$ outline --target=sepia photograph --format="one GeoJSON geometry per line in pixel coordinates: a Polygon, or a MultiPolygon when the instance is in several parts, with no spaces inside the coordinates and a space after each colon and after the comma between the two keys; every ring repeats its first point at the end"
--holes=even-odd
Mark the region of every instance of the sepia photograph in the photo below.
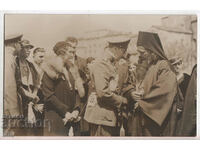
{"type": "Polygon", "coordinates": [[[3,137],[18,137],[22,136],[52,137],[118,137],[196,137],[197,133],[197,31],[197,22],[198,18],[196,14],[70,14],[4,13],[4,58],[3,115],[3,137]]]}

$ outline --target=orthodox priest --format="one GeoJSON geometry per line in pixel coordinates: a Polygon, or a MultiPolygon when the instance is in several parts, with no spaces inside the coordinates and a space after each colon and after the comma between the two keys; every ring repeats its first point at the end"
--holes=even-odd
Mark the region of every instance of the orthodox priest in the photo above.
{"type": "Polygon", "coordinates": [[[175,73],[174,73],[172,68],[165,54],[159,37],[157,33],[143,32],[139,32],[137,44],[137,50],[141,56],[139,58],[143,58],[142,56],[146,56],[146,59],[144,60],[148,66],[148,69],[144,78],[142,82],[138,87],[128,91],[127,93],[132,99],[135,102],[134,109],[132,112],[132,116],[129,120],[128,128],[129,135],[134,136],[172,136],[175,134],[176,124],[176,120],[177,112],[176,114],[177,105],[176,105],[178,98],[178,86],[175,73]]]}

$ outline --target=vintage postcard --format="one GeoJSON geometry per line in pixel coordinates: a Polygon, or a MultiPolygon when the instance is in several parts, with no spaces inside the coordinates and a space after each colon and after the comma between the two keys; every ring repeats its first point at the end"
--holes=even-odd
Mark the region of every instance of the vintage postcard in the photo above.
{"type": "Polygon", "coordinates": [[[197,27],[198,18],[197,14],[48,14],[26,13],[3,13],[3,31],[4,35],[3,40],[3,95],[2,138],[16,137],[24,137],[51,138],[55,137],[66,138],[72,137],[77,138],[103,137],[112,138],[116,137],[125,138],[138,138],[153,137],[164,138],[168,137],[177,139],[185,137],[198,138],[197,129],[197,47],[197,27]]]}

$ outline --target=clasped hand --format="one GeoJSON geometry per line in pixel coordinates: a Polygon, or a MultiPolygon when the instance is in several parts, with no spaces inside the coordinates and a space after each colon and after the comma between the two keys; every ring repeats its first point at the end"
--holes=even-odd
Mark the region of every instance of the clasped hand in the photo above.
{"type": "Polygon", "coordinates": [[[75,122],[79,121],[79,111],[78,110],[74,110],[72,113],[68,112],[65,114],[65,118],[63,120],[65,126],[68,122],[75,122]]]}
{"type": "Polygon", "coordinates": [[[138,101],[142,99],[143,95],[142,93],[137,91],[135,91],[131,92],[131,94],[132,99],[134,99],[136,101],[138,101]]]}

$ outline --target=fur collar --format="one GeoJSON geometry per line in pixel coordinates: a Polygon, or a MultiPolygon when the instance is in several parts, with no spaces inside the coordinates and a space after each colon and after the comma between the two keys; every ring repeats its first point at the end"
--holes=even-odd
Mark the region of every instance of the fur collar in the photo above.
{"type": "Polygon", "coordinates": [[[64,65],[62,59],[60,57],[53,55],[55,56],[49,56],[47,57],[42,65],[42,70],[47,73],[48,76],[53,79],[57,79],[59,74],[62,73],[63,73],[63,71],[64,65]]]}

